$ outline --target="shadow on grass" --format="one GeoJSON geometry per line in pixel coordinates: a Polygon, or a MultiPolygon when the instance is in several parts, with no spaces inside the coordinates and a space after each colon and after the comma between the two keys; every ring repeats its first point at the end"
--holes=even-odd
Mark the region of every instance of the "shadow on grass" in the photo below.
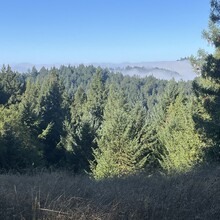
{"type": "Polygon", "coordinates": [[[219,219],[220,213],[220,166],[209,167],[204,167],[182,175],[165,176],[160,174],[149,176],[142,174],[120,178],[108,179],[100,181],[96,181],[86,176],[74,175],[64,172],[55,172],[51,173],[45,172],[38,173],[34,175],[28,175],[4,174],[0,175],[0,219],[76,219],[103,219],[107,220],[134,219],[140,220],[145,219],[213,219],[211,220],[219,219]]]}

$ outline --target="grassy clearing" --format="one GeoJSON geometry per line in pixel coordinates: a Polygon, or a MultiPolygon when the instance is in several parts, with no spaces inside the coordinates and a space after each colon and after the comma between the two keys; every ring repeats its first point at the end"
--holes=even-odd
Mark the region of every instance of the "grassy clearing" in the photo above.
{"type": "Polygon", "coordinates": [[[219,219],[220,213],[220,167],[208,167],[187,174],[168,177],[161,175],[155,175],[148,177],[144,175],[132,176],[124,178],[110,179],[97,182],[86,176],[74,176],[67,173],[40,173],[33,175],[20,175],[8,174],[0,175],[0,219],[31,219],[33,220],[40,219],[99,219],[111,220],[130,219],[194,219],[198,220],[203,219],[219,219]]]}

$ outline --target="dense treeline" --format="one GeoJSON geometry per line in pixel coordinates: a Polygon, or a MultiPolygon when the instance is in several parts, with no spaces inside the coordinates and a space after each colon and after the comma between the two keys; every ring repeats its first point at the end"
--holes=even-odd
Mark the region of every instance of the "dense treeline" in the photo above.
{"type": "Polygon", "coordinates": [[[192,82],[181,82],[159,80],[151,76],[143,78],[124,76],[119,73],[115,74],[106,69],[81,65],[77,67],[65,66],[49,69],[43,68],[39,71],[35,68],[28,72],[23,74],[12,71],[10,66],[3,66],[0,72],[0,168],[5,170],[14,169],[19,170],[38,167],[50,167],[70,169],[75,172],[91,172],[96,179],[119,176],[145,171],[151,173],[159,170],[166,173],[185,172],[204,162],[215,162],[220,160],[219,146],[220,142],[220,123],[219,119],[220,109],[220,79],[219,75],[220,61],[219,25],[220,17],[220,1],[211,0],[211,12],[209,30],[203,34],[215,47],[215,53],[208,55],[201,53],[199,59],[191,58],[201,75],[192,82]]]}
{"type": "Polygon", "coordinates": [[[17,169],[32,168],[40,166],[45,167],[62,167],[70,169],[76,172],[91,171],[96,178],[118,176],[144,170],[151,172],[157,169],[170,172],[189,169],[202,159],[203,155],[201,150],[203,145],[195,129],[195,125],[192,119],[194,108],[191,82],[180,82],[159,80],[153,77],[142,78],[125,76],[119,73],[115,74],[105,69],[81,65],[77,67],[72,66],[48,69],[43,68],[39,71],[33,68],[31,72],[24,74],[13,72],[9,66],[3,67],[0,73],[0,109],[1,113],[0,140],[1,145],[0,158],[0,165],[2,169],[17,169]]]}

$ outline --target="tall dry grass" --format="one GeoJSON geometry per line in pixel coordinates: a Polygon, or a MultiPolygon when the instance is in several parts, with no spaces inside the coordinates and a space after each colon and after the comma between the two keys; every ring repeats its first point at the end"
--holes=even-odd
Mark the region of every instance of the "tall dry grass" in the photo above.
{"type": "Polygon", "coordinates": [[[86,176],[75,176],[64,172],[50,173],[46,172],[33,175],[5,174],[0,175],[0,219],[8,220],[19,219],[30,219],[34,220],[39,219],[59,219],[94,220],[103,219],[107,220],[134,219],[170,219],[187,220],[193,219],[197,220],[204,219],[211,220],[220,219],[220,168],[218,166],[200,169],[186,174],[172,176],[168,177],[163,175],[155,175],[148,177],[144,174],[120,178],[103,180],[98,182],[86,176]]]}

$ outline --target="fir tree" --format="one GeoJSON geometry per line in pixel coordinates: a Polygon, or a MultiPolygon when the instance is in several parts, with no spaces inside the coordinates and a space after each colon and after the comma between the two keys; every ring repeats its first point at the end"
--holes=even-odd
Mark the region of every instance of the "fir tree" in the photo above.
{"type": "Polygon", "coordinates": [[[105,105],[103,123],[99,132],[97,140],[98,148],[94,150],[95,162],[91,162],[91,168],[94,176],[98,179],[107,177],[120,176],[131,173],[133,173],[137,170],[139,170],[143,167],[139,167],[144,164],[137,160],[139,155],[140,145],[140,141],[139,132],[143,126],[143,112],[139,108],[135,108],[133,112],[129,107],[123,94],[119,91],[113,86],[111,86],[106,106],[105,105]]]}
{"type": "Polygon", "coordinates": [[[38,137],[45,146],[44,149],[44,153],[45,157],[49,164],[58,164],[62,158],[64,151],[64,149],[58,147],[61,140],[61,136],[64,134],[64,130],[63,123],[67,114],[68,116],[68,108],[65,103],[67,102],[64,88],[55,70],[56,69],[52,69],[50,74],[48,78],[45,82],[41,89],[41,94],[39,98],[37,114],[40,121],[38,128],[38,137]]]}
{"type": "Polygon", "coordinates": [[[164,148],[161,162],[160,163],[164,171],[169,173],[176,172],[183,172],[188,171],[200,162],[202,161],[203,156],[202,152],[202,148],[204,145],[195,129],[195,124],[192,117],[192,102],[188,103],[184,99],[183,95],[179,94],[174,103],[171,103],[167,110],[165,120],[159,131],[158,135],[159,139],[162,144],[164,148]]]}
{"type": "Polygon", "coordinates": [[[86,113],[85,117],[86,116],[88,121],[91,125],[91,126],[96,132],[100,126],[102,122],[104,106],[105,106],[106,96],[105,79],[105,75],[102,71],[101,69],[97,69],[96,73],[93,78],[89,87],[87,94],[86,113]]]}
{"type": "Polygon", "coordinates": [[[195,116],[195,121],[197,125],[198,130],[204,135],[204,139],[209,147],[210,147],[207,151],[207,156],[210,157],[211,155],[211,160],[220,160],[220,30],[219,26],[220,18],[220,2],[216,0],[211,0],[211,12],[210,17],[209,30],[203,32],[204,36],[208,41],[211,44],[215,47],[215,52],[212,54],[204,55],[202,59],[198,59],[195,65],[197,65],[201,76],[193,82],[193,89],[197,97],[198,104],[199,108],[195,116]]]}
{"type": "Polygon", "coordinates": [[[85,109],[86,111],[86,102],[87,98],[85,92],[81,86],[77,90],[74,96],[74,99],[71,106],[70,111],[71,114],[70,121],[65,120],[65,127],[66,133],[65,137],[62,137],[62,146],[66,149],[67,153],[67,161],[74,170],[76,172],[86,171],[90,171],[89,164],[89,160],[93,160],[92,148],[95,148],[94,140],[95,138],[95,133],[85,116],[86,114],[85,109]]]}
{"type": "Polygon", "coordinates": [[[25,90],[25,82],[22,76],[12,71],[11,67],[9,66],[3,66],[1,71],[0,74],[0,104],[8,105],[13,104],[14,104],[20,101],[20,98],[23,93],[25,90]]]}

